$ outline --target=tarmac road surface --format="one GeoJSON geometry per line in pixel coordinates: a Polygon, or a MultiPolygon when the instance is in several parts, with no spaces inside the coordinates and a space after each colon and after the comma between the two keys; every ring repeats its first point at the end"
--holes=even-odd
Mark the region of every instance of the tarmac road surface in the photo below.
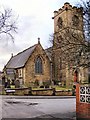
{"type": "Polygon", "coordinates": [[[0,99],[0,100],[2,104],[0,104],[1,107],[2,105],[2,110],[0,110],[1,113],[2,111],[2,116],[3,120],[10,120],[8,119],[13,120],[17,118],[19,120],[26,120],[24,119],[28,120],[25,118],[35,118],[39,119],[43,118],[54,119],[59,118],[59,120],[61,119],[74,120],[75,120],[76,114],[76,98],[74,97],[54,97],[50,96],[52,97],[45,96],[41,97],[37,96],[31,97],[26,96],[24,97],[20,96],[16,97],[15,96],[13,97],[9,96],[5,96],[0,99]],[[5,118],[7,119],[4,119],[5,118]]]}

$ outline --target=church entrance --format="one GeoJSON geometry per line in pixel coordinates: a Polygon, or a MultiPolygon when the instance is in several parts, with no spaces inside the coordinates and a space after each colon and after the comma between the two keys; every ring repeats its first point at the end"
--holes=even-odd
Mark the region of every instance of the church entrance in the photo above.
{"type": "Polygon", "coordinates": [[[74,82],[78,82],[78,72],[79,71],[75,70],[74,75],[74,82]]]}

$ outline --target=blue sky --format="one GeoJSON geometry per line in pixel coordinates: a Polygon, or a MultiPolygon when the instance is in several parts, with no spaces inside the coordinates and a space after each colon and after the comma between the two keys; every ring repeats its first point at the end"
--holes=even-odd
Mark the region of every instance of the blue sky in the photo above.
{"type": "Polygon", "coordinates": [[[57,10],[63,6],[65,2],[69,2],[72,5],[76,5],[81,0],[0,0],[0,11],[3,8],[11,8],[13,10],[13,14],[17,17],[18,16],[17,24],[18,28],[18,33],[14,35],[15,39],[13,44],[11,40],[6,41],[8,40],[5,39],[4,41],[0,40],[0,70],[2,70],[4,66],[10,58],[11,57],[11,53],[15,54],[14,55],[23,50],[37,43],[38,42],[37,38],[40,37],[40,41],[44,49],[50,46],[49,44],[49,40],[50,36],[53,32],[54,27],[53,20],[52,18],[54,14],[52,13],[56,10],[57,10]]]}

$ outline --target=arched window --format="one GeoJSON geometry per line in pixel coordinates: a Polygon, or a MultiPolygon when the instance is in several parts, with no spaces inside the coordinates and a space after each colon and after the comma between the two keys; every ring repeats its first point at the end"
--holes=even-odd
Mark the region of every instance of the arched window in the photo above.
{"type": "Polygon", "coordinates": [[[74,26],[78,26],[79,24],[79,17],[76,15],[75,14],[72,18],[73,24],[74,26]]]}
{"type": "Polygon", "coordinates": [[[40,57],[37,57],[35,61],[35,73],[36,73],[39,74],[37,73],[42,74],[42,61],[40,57]]]}
{"type": "Polygon", "coordinates": [[[62,26],[63,22],[61,17],[59,17],[57,23],[58,27],[61,28],[62,28],[62,26]]]}

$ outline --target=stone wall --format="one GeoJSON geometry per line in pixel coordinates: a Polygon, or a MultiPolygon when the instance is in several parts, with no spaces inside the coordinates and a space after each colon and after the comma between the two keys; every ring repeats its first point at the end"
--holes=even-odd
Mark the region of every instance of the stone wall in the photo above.
{"type": "Polygon", "coordinates": [[[72,91],[70,90],[61,90],[57,91],[53,88],[49,88],[35,89],[37,90],[33,89],[33,90],[29,88],[14,88],[16,89],[12,88],[8,88],[4,91],[6,91],[6,94],[10,95],[14,94],[12,95],[27,95],[40,96],[53,96],[51,95],[56,96],[72,96],[72,91]]]}
{"type": "Polygon", "coordinates": [[[2,85],[0,85],[0,94],[2,94],[2,85]]]}
{"type": "Polygon", "coordinates": [[[5,91],[7,95],[28,95],[29,93],[29,88],[6,88],[5,91]]]}
{"type": "Polygon", "coordinates": [[[55,91],[55,95],[58,96],[72,96],[72,90],[58,90],[60,91],[55,91]]]}
{"type": "Polygon", "coordinates": [[[48,87],[48,89],[36,90],[32,90],[32,95],[36,95],[40,96],[45,95],[43,96],[47,95],[49,96],[53,95],[53,89],[49,89],[48,87]]]}

